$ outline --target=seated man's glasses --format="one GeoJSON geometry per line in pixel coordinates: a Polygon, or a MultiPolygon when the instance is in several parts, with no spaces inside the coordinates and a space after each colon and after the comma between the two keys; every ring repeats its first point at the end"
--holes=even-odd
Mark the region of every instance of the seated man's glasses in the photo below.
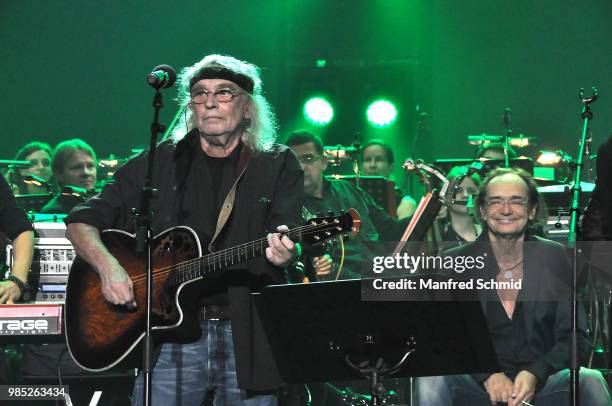
{"type": "Polygon", "coordinates": [[[486,199],[485,203],[488,208],[493,210],[500,209],[506,205],[508,205],[514,209],[522,209],[526,207],[528,203],[528,200],[523,198],[512,198],[507,200],[500,198],[491,198],[487,200],[486,199]]]}
{"type": "Polygon", "coordinates": [[[214,91],[210,91],[205,89],[199,89],[191,94],[191,102],[195,104],[202,104],[206,103],[209,94],[212,93],[216,101],[222,103],[226,103],[232,101],[235,96],[242,94],[242,92],[234,90],[230,88],[221,88],[214,91]]]}

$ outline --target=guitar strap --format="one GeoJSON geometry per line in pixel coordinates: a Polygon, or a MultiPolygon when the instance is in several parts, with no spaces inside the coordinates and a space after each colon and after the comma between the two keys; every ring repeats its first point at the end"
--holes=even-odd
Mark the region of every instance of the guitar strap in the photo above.
{"type": "Polygon", "coordinates": [[[225,225],[232,211],[234,205],[236,189],[239,181],[243,175],[247,167],[251,157],[250,149],[244,144],[241,150],[237,166],[237,171],[238,175],[235,180],[225,199],[221,208],[217,222],[215,233],[208,246],[208,251],[212,253],[214,245],[213,244],[225,225]]]}

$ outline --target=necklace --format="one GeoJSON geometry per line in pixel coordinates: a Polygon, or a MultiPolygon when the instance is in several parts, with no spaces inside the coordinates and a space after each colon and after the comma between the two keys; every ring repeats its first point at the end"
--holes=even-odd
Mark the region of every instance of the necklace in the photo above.
{"type": "Polygon", "coordinates": [[[512,269],[513,270],[523,263],[524,259],[523,257],[519,262],[512,266],[507,268],[504,268],[502,264],[498,262],[498,264],[500,268],[500,273],[504,272],[503,273],[503,277],[506,279],[510,279],[514,276],[513,275],[512,269]]]}

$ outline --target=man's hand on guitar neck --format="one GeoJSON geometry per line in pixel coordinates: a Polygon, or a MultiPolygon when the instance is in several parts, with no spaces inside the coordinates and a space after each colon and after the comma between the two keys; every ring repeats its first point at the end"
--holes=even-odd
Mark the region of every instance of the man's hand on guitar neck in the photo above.
{"type": "Polygon", "coordinates": [[[278,233],[268,234],[267,238],[268,238],[269,247],[265,249],[266,258],[273,264],[279,267],[283,267],[287,266],[294,261],[297,255],[297,248],[295,243],[289,239],[285,233],[289,230],[287,226],[283,225],[277,227],[278,233]]]}

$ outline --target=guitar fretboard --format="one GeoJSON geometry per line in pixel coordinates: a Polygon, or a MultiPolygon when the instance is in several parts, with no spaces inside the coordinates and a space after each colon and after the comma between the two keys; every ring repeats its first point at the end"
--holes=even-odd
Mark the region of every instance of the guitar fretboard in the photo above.
{"type": "MultiPolygon", "coordinates": [[[[204,276],[209,273],[222,271],[235,264],[242,263],[262,255],[269,246],[267,236],[254,241],[249,242],[216,252],[176,265],[169,279],[169,285],[174,286],[204,276]]],[[[301,242],[306,241],[310,243],[321,242],[333,237],[344,231],[338,219],[334,219],[334,221],[329,222],[325,221],[320,223],[313,222],[309,224],[290,230],[284,234],[295,242],[301,242]]]]}

